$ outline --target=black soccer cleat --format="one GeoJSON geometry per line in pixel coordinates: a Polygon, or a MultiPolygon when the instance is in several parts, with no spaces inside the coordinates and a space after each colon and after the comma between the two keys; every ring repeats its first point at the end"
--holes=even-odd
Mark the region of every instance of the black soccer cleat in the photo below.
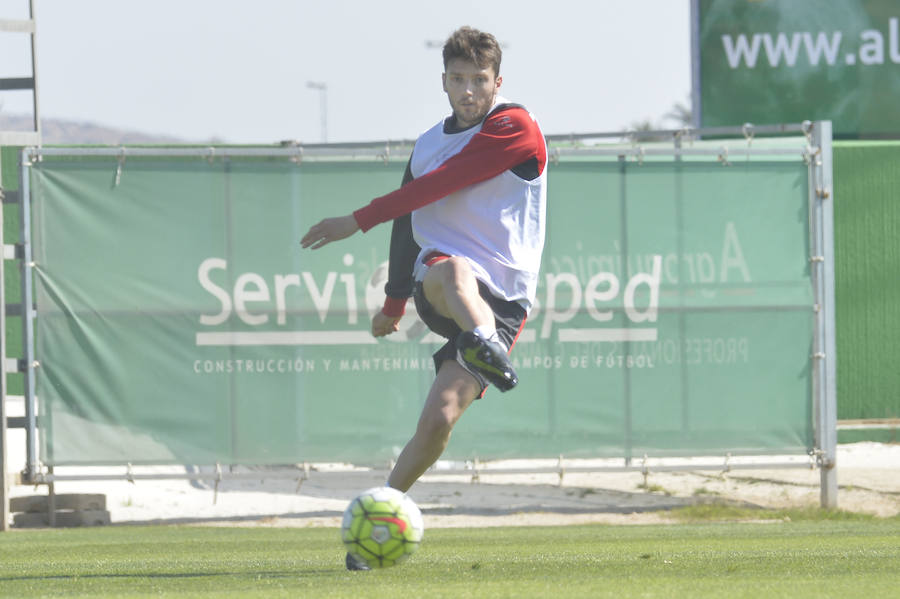
{"type": "Polygon", "coordinates": [[[515,387],[518,382],[518,377],[506,352],[499,343],[481,338],[471,331],[464,331],[457,336],[456,343],[459,359],[467,366],[478,373],[501,391],[505,392],[515,387]]]}
{"type": "Polygon", "coordinates": [[[372,569],[363,561],[357,559],[348,552],[345,561],[346,569],[352,571],[367,571],[372,569]]]}

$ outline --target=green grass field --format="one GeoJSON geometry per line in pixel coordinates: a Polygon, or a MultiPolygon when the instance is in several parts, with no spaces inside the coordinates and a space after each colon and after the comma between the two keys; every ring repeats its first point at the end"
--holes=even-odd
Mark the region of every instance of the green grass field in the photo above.
{"type": "Polygon", "coordinates": [[[343,550],[336,530],[316,528],[297,529],[160,526],[18,531],[0,534],[0,597],[68,596],[115,597],[347,597],[352,599],[442,597],[593,597],[788,597],[792,599],[832,597],[900,597],[900,518],[885,519],[847,517],[806,519],[803,513],[762,523],[710,522],[717,514],[685,514],[686,521],[702,516],[706,522],[653,526],[590,526],[427,530],[423,548],[406,563],[392,569],[350,573],[343,568],[343,550]]]}

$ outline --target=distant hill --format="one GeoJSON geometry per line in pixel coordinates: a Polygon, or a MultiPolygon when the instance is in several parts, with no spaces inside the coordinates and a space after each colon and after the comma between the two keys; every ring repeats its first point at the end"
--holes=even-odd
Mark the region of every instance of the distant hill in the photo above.
{"type": "MultiPolygon", "coordinates": [[[[142,132],[118,129],[89,122],[82,122],[60,119],[45,118],[41,120],[42,130],[42,143],[46,145],[116,145],[161,144],[212,143],[221,143],[221,140],[208,140],[201,142],[165,135],[155,135],[142,132]]],[[[0,112],[0,131],[31,131],[33,126],[32,117],[27,115],[7,114],[0,112]]]]}

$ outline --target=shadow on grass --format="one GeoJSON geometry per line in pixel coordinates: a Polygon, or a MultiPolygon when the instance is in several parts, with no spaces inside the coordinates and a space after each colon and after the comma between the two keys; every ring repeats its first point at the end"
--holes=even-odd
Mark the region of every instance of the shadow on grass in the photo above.
{"type": "MultiPolygon", "coordinates": [[[[136,580],[145,579],[197,579],[228,578],[242,575],[241,573],[231,572],[216,572],[166,573],[158,572],[156,573],[116,573],[64,574],[52,574],[9,576],[0,576],[0,585],[6,582],[49,581],[65,581],[115,579],[132,579],[136,580]]],[[[261,576],[268,579],[277,578],[287,578],[296,579],[299,574],[306,575],[323,575],[333,573],[333,570],[319,569],[321,570],[287,571],[253,571],[254,576],[261,576]]]]}
{"type": "MultiPolygon", "coordinates": [[[[560,514],[565,515],[602,514],[674,513],[680,510],[701,509],[705,506],[719,506],[724,510],[743,510],[750,513],[763,509],[753,503],[714,496],[679,497],[645,492],[633,493],[618,491],[592,489],[589,493],[581,493],[578,489],[568,488],[561,490],[556,497],[550,497],[542,492],[533,495],[534,487],[524,487],[521,493],[510,491],[512,486],[506,485],[504,496],[487,498],[479,505],[470,499],[454,505],[436,498],[426,502],[439,505],[425,506],[420,505],[423,515],[487,517],[529,514],[560,514]]],[[[344,512],[332,510],[313,511],[212,517],[185,517],[113,522],[111,526],[155,525],[229,524],[266,525],[279,526],[279,522],[328,518],[340,519],[344,512]]]]}

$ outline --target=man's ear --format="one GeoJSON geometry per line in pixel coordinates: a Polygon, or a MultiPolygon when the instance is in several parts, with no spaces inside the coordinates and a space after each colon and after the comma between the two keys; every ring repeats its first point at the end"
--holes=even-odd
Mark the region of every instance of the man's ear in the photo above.
{"type": "Polygon", "coordinates": [[[446,73],[442,73],[441,77],[442,81],[442,88],[444,92],[447,92],[446,79],[446,73]]]}

